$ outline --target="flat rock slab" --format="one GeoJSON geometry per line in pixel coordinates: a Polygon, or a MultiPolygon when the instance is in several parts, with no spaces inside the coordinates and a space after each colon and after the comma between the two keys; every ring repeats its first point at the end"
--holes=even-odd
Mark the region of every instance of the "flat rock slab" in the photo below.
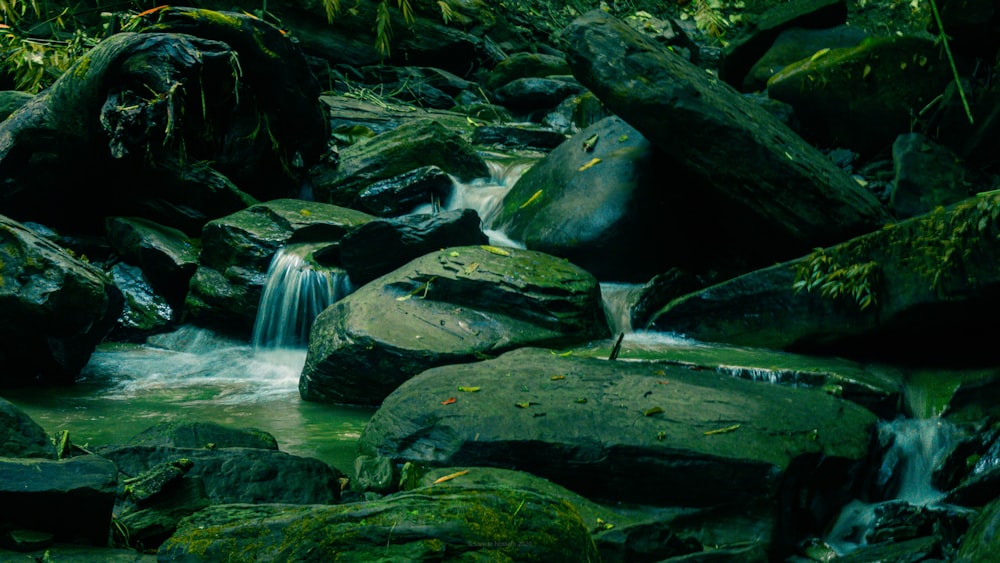
{"type": "MultiPolygon", "coordinates": [[[[515,468],[542,476],[588,497],[666,505],[702,506],[773,499],[782,487],[816,471],[819,462],[845,470],[852,462],[865,459],[876,417],[866,409],[818,391],[751,382],[710,372],[651,362],[628,362],[561,356],[549,350],[523,348],[488,361],[435,368],[414,377],[386,399],[359,439],[360,453],[432,465],[476,465],[515,468]],[[797,475],[786,475],[794,464],[797,475]]],[[[831,488],[846,472],[819,485],[831,488]]]]}

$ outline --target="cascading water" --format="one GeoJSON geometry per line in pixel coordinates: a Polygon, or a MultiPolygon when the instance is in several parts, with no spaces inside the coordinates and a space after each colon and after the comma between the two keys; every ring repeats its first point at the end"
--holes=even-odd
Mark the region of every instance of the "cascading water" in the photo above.
{"type": "Polygon", "coordinates": [[[878,430],[881,441],[890,443],[882,457],[876,481],[876,487],[883,497],[867,501],[859,499],[853,500],[844,507],[825,540],[826,544],[839,555],[843,555],[869,544],[877,526],[877,516],[879,509],[891,503],[902,503],[923,508],[936,506],[945,495],[931,484],[934,470],[951,450],[960,436],[959,430],[946,420],[936,417],[922,419],[904,418],[880,422],[878,430]]]}
{"type": "Polygon", "coordinates": [[[315,267],[308,261],[309,255],[316,249],[316,245],[302,243],[285,246],[276,253],[269,267],[253,331],[252,346],[256,349],[300,348],[308,343],[309,331],[314,320],[325,308],[352,291],[352,287],[346,273],[334,269],[315,267]]]}

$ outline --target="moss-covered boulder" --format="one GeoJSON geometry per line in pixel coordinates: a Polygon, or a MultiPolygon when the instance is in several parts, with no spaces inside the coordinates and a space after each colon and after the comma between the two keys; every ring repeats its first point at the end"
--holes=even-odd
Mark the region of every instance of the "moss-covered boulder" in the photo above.
{"type": "Polygon", "coordinates": [[[50,381],[72,382],[89,359],[95,347],[111,330],[122,308],[122,295],[106,275],[88,262],[74,256],[66,249],[38,236],[19,223],[0,216],[0,363],[8,367],[0,378],[0,384],[24,383],[39,378],[50,381]]]}
{"type": "Polygon", "coordinates": [[[428,370],[406,382],[385,400],[360,437],[360,453],[433,466],[473,465],[515,468],[549,479],[589,498],[663,506],[710,507],[726,512],[751,513],[761,522],[775,526],[770,540],[781,543],[805,530],[818,530],[828,521],[852,484],[850,475],[866,460],[876,418],[870,411],[815,389],[792,388],[753,382],[707,371],[697,371],[663,362],[628,362],[576,357],[541,349],[523,348],[483,362],[449,365],[428,370]]]}
{"type": "Polygon", "coordinates": [[[897,136],[912,129],[911,122],[934,98],[942,94],[951,79],[948,62],[935,38],[909,35],[899,36],[891,35],[866,39],[859,46],[831,49],[787,66],[768,80],[767,89],[769,97],[791,104],[804,129],[803,134],[813,142],[828,147],[846,147],[867,154],[888,148],[897,136]]]}
{"type": "Polygon", "coordinates": [[[698,67],[602,11],[597,9],[575,19],[562,34],[568,62],[578,80],[595,94],[609,109],[642,133],[664,155],[657,164],[663,170],[682,170],[700,183],[680,182],[668,190],[689,198],[697,195],[711,213],[695,224],[700,245],[704,236],[717,248],[738,247],[740,260],[760,266],[800,255],[815,247],[832,244],[877,228],[890,218],[879,202],[822,153],[764,109],[698,67]]]}
{"type": "Polygon", "coordinates": [[[994,264],[1000,252],[996,237],[1000,231],[1000,193],[990,192],[896,224],[836,246],[815,251],[808,256],[753,272],[674,300],[653,316],[648,328],[683,334],[698,340],[781,349],[793,349],[871,355],[911,361],[947,358],[949,364],[972,363],[989,355],[992,345],[991,334],[981,328],[992,322],[1000,284],[994,264]]]}
{"type": "Polygon", "coordinates": [[[319,314],[312,328],[307,359],[298,385],[303,399],[362,405],[376,405],[405,380],[433,366],[473,361],[525,345],[560,347],[608,336],[598,282],[591,274],[566,261],[540,252],[482,245],[449,248],[422,256],[358,289],[319,314]]]}
{"type": "Polygon", "coordinates": [[[335,506],[227,505],[207,508],[182,521],[174,535],[161,545],[157,556],[162,560],[207,561],[398,561],[402,562],[487,560],[547,563],[553,561],[598,561],[596,549],[581,518],[569,503],[531,491],[493,487],[470,488],[461,490],[431,487],[372,501],[335,506]]]}
{"type": "Polygon", "coordinates": [[[0,457],[11,458],[33,458],[56,459],[57,453],[45,430],[14,404],[0,398],[0,457]]]}

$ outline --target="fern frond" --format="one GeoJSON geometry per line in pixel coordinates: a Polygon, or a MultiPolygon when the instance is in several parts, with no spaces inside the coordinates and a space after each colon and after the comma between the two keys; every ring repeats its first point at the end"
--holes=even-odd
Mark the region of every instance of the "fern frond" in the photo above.
{"type": "Polygon", "coordinates": [[[328,23],[332,23],[337,15],[341,12],[340,0],[323,0],[323,5],[328,22],[328,23]]]}
{"type": "Polygon", "coordinates": [[[388,57],[390,53],[390,46],[392,34],[391,23],[388,0],[382,0],[377,9],[376,16],[376,49],[380,55],[384,58],[388,57]]]}
{"type": "Polygon", "coordinates": [[[405,21],[407,25],[413,25],[415,18],[414,12],[411,4],[410,0],[397,0],[397,5],[402,14],[405,21]]]}

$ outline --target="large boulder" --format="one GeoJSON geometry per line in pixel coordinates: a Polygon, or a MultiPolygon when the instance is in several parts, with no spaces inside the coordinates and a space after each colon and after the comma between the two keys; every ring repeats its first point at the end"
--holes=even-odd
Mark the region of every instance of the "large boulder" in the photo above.
{"type": "Polygon", "coordinates": [[[14,404],[0,398],[0,458],[33,458],[56,459],[57,453],[45,430],[14,404]]]}
{"type": "Polygon", "coordinates": [[[5,507],[0,516],[0,529],[23,528],[51,533],[57,540],[76,542],[105,547],[109,539],[117,482],[117,471],[113,462],[96,455],[86,455],[60,461],[37,459],[0,458],[0,502],[5,507]]]}
{"type": "Polygon", "coordinates": [[[326,309],[317,317],[311,332],[308,354],[299,385],[303,399],[362,405],[376,405],[404,381],[433,366],[471,361],[526,345],[562,347],[608,336],[598,282],[591,274],[563,260],[539,252],[483,245],[447,248],[419,258],[371,282],[326,309]]]}
{"type": "Polygon", "coordinates": [[[544,563],[554,561],[598,561],[597,551],[586,527],[571,505],[560,499],[530,491],[488,486],[458,490],[433,486],[373,501],[332,506],[234,505],[210,507],[183,521],[175,534],[162,545],[158,553],[159,560],[218,561],[236,553],[253,561],[477,561],[511,561],[544,563]]]}
{"type": "Polygon", "coordinates": [[[835,352],[841,355],[860,354],[891,358],[922,359],[940,358],[954,365],[956,350],[962,350],[963,363],[990,356],[992,333],[981,328],[992,322],[1000,283],[994,264],[1000,252],[996,237],[1000,230],[1000,193],[990,192],[893,225],[833,247],[818,249],[809,255],[741,276],[672,301],[653,316],[647,328],[678,333],[699,340],[772,348],[835,352]]]}
{"type": "MultiPolygon", "coordinates": [[[[683,214],[692,215],[670,192],[674,181],[667,181],[657,165],[662,156],[640,132],[617,117],[612,116],[599,121],[560,145],[529,169],[506,194],[499,213],[490,226],[531,249],[566,258],[584,268],[603,281],[644,281],[675,264],[691,262],[693,246],[673,243],[687,235],[683,214]]],[[[673,180],[679,183],[686,181],[682,176],[673,180]]]]}
{"type": "Polygon", "coordinates": [[[327,242],[332,245],[347,233],[374,218],[364,213],[327,204],[291,199],[280,199],[256,205],[231,215],[209,222],[203,231],[200,264],[190,282],[190,289],[186,299],[185,319],[197,323],[220,327],[249,336],[252,331],[270,263],[279,248],[288,243],[299,242],[327,242]]]}
{"type": "Polygon", "coordinates": [[[187,291],[189,281],[196,268],[200,249],[199,243],[178,230],[138,217],[109,217],[106,222],[107,238],[116,251],[126,262],[139,267],[155,289],[163,294],[175,308],[180,306],[187,291]]]}
{"type": "Polygon", "coordinates": [[[776,118],[717,79],[598,9],[576,19],[563,33],[567,59],[575,76],[616,114],[640,131],[664,156],[660,163],[664,171],[676,168],[702,180],[699,197],[713,208],[713,233],[725,233],[724,242],[738,244],[746,260],[762,265],[799,255],[814,247],[833,243],[873,230],[890,219],[878,201],[832,162],[776,118]]]}
{"type": "Polygon", "coordinates": [[[547,478],[589,498],[662,506],[715,507],[724,512],[750,511],[764,522],[776,522],[776,535],[792,537],[806,529],[819,530],[839,506],[852,483],[849,476],[866,460],[876,417],[866,409],[816,390],[757,383],[706,371],[695,371],[665,362],[623,362],[556,354],[544,349],[523,348],[483,362],[440,366],[415,376],[383,401],[359,440],[360,453],[433,466],[472,465],[514,468],[547,478]]]}
{"type": "Polygon", "coordinates": [[[122,295],[105,274],[89,263],[71,255],[69,251],[35,234],[19,223],[0,215],[0,339],[0,363],[8,366],[0,383],[22,383],[38,378],[52,381],[71,382],[87,362],[96,345],[110,332],[122,308],[122,295]]]}

